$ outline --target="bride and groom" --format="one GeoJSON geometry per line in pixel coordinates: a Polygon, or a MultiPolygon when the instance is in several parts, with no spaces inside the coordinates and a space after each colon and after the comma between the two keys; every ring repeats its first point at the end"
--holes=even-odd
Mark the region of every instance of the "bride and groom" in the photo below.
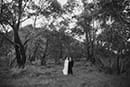
{"type": "Polygon", "coordinates": [[[63,74],[66,75],[71,74],[72,76],[73,72],[72,70],[73,66],[73,62],[74,63],[71,57],[66,57],[66,58],[64,62],[63,74]]]}

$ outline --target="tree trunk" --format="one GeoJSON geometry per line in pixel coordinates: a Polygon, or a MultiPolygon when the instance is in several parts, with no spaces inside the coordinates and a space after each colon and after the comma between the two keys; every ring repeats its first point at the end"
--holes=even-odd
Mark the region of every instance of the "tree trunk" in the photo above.
{"type": "Polygon", "coordinates": [[[91,62],[94,63],[95,61],[93,54],[94,51],[93,46],[93,41],[91,39],[90,35],[87,35],[88,34],[90,33],[86,33],[86,47],[87,53],[86,52],[87,55],[86,60],[91,62]]]}
{"type": "Polygon", "coordinates": [[[86,60],[89,61],[90,59],[90,47],[88,45],[86,51],[87,49],[87,55],[86,60]]]}
{"type": "Polygon", "coordinates": [[[47,54],[48,44],[48,39],[47,37],[46,45],[43,55],[41,59],[41,65],[46,65],[46,63],[45,58],[47,54]]]}
{"type": "Polygon", "coordinates": [[[86,56],[86,60],[89,61],[90,57],[90,50],[89,39],[87,31],[86,33],[86,52],[87,50],[86,56]]]}
{"type": "Polygon", "coordinates": [[[46,65],[46,61],[45,60],[46,55],[45,52],[41,59],[41,65],[46,65]]]}
{"type": "Polygon", "coordinates": [[[126,72],[125,67],[125,63],[123,59],[125,58],[125,56],[122,52],[121,50],[120,60],[119,58],[120,68],[120,73],[122,73],[126,72]]]}
{"type": "Polygon", "coordinates": [[[120,55],[118,53],[117,58],[117,74],[120,74],[120,55]]]}
{"type": "Polygon", "coordinates": [[[63,54],[62,49],[63,49],[62,44],[60,41],[60,45],[59,50],[60,50],[59,54],[59,58],[62,58],[63,55],[61,54],[63,54]]]}
{"type": "Polygon", "coordinates": [[[17,24],[15,20],[13,20],[13,25],[12,26],[14,33],[14,41],[16,45],[15,46],[16,55],[17,63],[19,68],[24,68],[26,61],[26,57],[24,45],[22,43],[20,39],[18,31],[19,31],[20,23],[22,22],[20,22],[22,15],[22,0],[18,0],[18,15],[17,24]]]}
{"type": "Polygon", "coordinates": [[[63,50],[62,52],[63,46],[62,48],[62,43],[59,39],[59,49],[56,61],[56,64],[60,64],[60,59],[62,59],[63,55],[63,50]]]}
{"type": "Polygon", "coordinates": [[[94,41],[95,40],[91,41],[91,58],[90,56],[92,64],[95,64],[95,58],[94,45],[94,41]]]}
{"type": "Polygon", "coordinates": [[[14,42],[16,43],[15,48],[16,55],[17,63],[19,68],[24,68],[26,60],[25,50],[23,45],[18,34],[18,33],[17,29],[14,29],[14,42]]]}
{"type": "Polygon", "coordinates": [[[3,45],[4,39],[2,35],[2,38],[0,38],[0,49],[3,45]]]}
{"type": "Polygon", "coordinates": [[[30,62],[32,62],[36,60],[36,58],[37,52],[39,48],[39,44],[35,45],[35,48],[33,54],[30,59],[30,62]]]}

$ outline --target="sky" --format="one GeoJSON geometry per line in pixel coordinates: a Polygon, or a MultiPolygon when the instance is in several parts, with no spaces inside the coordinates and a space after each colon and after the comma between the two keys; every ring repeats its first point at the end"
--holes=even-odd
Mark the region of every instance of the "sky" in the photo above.
{"type": "Polygon", "coordinates": [[[68,0],[57,0],[60,4],[62,6],[66,4],[68,0]]]}

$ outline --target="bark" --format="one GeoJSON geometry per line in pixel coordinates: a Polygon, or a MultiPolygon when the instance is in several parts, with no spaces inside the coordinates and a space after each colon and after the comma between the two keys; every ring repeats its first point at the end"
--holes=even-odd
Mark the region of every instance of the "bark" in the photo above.
{"type": "Polygon", "coordinates": [[[89,49],[90,48],[89,45],[88,33],[86,31],[86,52],[87,50],[86,57],[87,62],[89,59],[90,54],[89,49]]]}
{"type": "Polygon", "coordinates": [[[35,61],[36,56],[39,46],[40,45],[36,46],[34,47],[36,47],[33,53],[33,54],[30,59],[31,62],[35,61]]]}
{"type": "Polygon", "coordinates": [[[89,61],[90,59],[90,48],[91,47],[87,46],[87,55],[86,60],[89,61]]]}
{"type": "Polygon", "coordinates": [[[121,52],[119,63],[120,63],[120,73],[122,73],[126,72],[125,67],[125,65],[126,61],[125,63],[123,59],[125,58],[125,55],[121,52]]]}
{"type": "MultiPolygon", "coordinates": [[[[36,55],[36,53],[39,47],[39,42],[38,44],[34,46],[37,47],[35,49],[32,56],[30,56],[30,61],[32,61],[30,62],[35,61],[36,55]]],[[[36,15],[34,20],[33,27],[33,32],[35,29],[37,19],[37,15],[36,15]]],[[[30,38],[27,40],[25,41],[29,42],[28,41],[32,39],[30,38]]],[[[25,45],[26,43],[27,42],[24,43],[25,45]]]]}
{"type": "Polygon", "coordinates": [[[17,62],[19,68],[24,68],[26,61],[26,57],[24,45],[22,43],[20,39],[18,31],[19,31],[19,27],[21,22],[20,22],[22,15],[22,0],[19,0],[18,3],[18,21],[17,19],[18,23],[14,22],[13,23],[14,39],[14,42],[18,45],[15,45],[16,56],[17,62]]]}
{"type": "Polygon", "coordinates": [[[89,33],[86,33],[86,44],[87,56],[86,60],[92,62],[93,63],[94,62],[93,55],[93,42],[92,41],[89,33]]]}
{"type": "Polygon", "coordinates": [[[59,54],[59,58],[62,58],[63,55],[61,54],[63,54],[62,49],[63,49],[62,44],[60,41],[60,45],[59,50],[60,50],[59,54]]]}
{"type": "Polygon", "coordinates": [[[17,63],[20,68],[23,67],[24,67],[26,61],[26,57],[24,47],[22,44],[22,43],[18,34],[18,27],[14,26],[13,28],[14,34],[14,41],[12,41],[8,38],[2,33],[0,33],[4,38],[12,44],[14,45],[16,54],[17,63]]]}
{"type": "Polygon", "coordinates": [[[120,55],[117,55],[117,74],[120,74],[120,55]]]}
{"type": "Polygon", "coordinates": [[[92,64],[95,64],[96,60],[95,62],[95,54],[94,49],[95,51],[94,44],[94,40],[92,40],[91,45],[91,58],[90,56],[92,64]]]}
{"type": "Polygon", "coordinates": [[[3,12],[2,8],[3,0],[0,0],[0,14],[4,13],[3,12]]]}
{"type": "MultiPolygon", "coordinates": [[[[59,52],[56,59],[56,64],[60,64],[60,60],[63,56],[63,51],[62,50],[63,48],[61,39],[59,38],[59,52]]],[[[60,37],[60,35],[58,36],[60,37]]]]}
{"type": "Polygon", "coordinates": [[[17,44],[8,38],[4,33],[0,32],[0,35],[9,42],[13,45],[16,46],[14,45],[18,45],[17,44]]]}
{"type": "Polygon", "coordinates": [[[47,39],[45,49],[43,55],[41,59],[41,65],[45,65],[46,64],[45,57],[47,56],[48,44],[48,37],[47,39]]]}
{"type": "Polygon", "coordinates": [[[125,58],[124,53],[123,55],[122,51],[119,51],[117,57],[117,74],[120,74],[125,72],[125,70],[124,67],[125,69],[124,63],[122,58],[125,58]]]}
{"type": "Polygon", "coordinates": [[[26,58],[24,46],[21,41],[18,33],[18,29],[16,28],[14,28],[14,42],[18,45],[15,45],[16,56],[17,62],[19,68],[24,68],[26,60],[26,58]]]}
{"type": "Polygon", "coordinates": [[[2,47],[4,40],[3,35],[1,39],[0,37],[0,49],[2,47]]]}

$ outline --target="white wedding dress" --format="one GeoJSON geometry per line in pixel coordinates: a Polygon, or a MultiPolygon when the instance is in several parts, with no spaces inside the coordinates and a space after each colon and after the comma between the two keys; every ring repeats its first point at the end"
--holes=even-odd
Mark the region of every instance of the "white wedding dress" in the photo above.
{"type": "Polygon", "coordinates": [[[68,65],[69,61],[66,57],[64,64],[63,73],[64,75],[68,75],[68,65]]]}

